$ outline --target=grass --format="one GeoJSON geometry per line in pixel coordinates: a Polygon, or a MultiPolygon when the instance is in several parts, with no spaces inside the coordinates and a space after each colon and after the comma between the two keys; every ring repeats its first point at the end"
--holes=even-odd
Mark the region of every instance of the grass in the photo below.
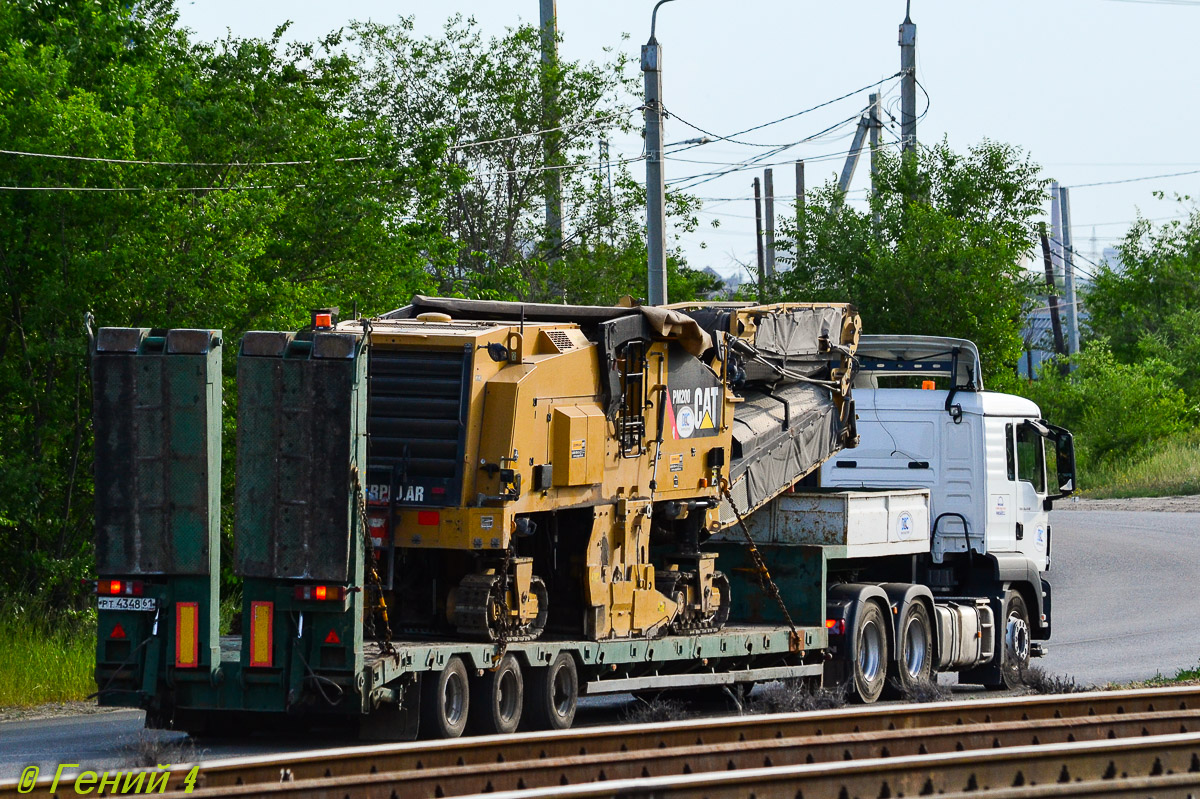
{"type": "Polygon", "coordinates": [[[52,613],[43,608],[28,606],[0,605],[0,707],[27,707],[50,703],[82,700],[96,690],[93,675],[95,656],[95,611],[52,613]]]}
{"type": "Polygon", "coordinates": [[[1129,460],[1096,464],[1089,468],[1084,478],[1085,496],[1096,498],[1117,498],[1166,496],[1200,494],[1200,434],[1191,433],[1165,439],[1149,447],[1129,460]]]}

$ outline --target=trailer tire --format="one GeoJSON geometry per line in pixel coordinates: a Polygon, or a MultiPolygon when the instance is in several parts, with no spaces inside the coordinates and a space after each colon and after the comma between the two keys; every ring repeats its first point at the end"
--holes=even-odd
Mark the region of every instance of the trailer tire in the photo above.
{"type": "Polygon", "coordinates": [[[524,702],[524,680],[519,662],[512,653],[507,653],[494,669],[485,670],[482,676],[477,677],[472,681],[470,723],[473,731],[478,734],[509,734],[517,731],[521,719],[524,702]]]}
{"type": "Polygon", "coordinates": [[[934,653],[932,625],[927,607],[920,601],[913,601],[908,605],[900,622],[896,639],[896,658],[889,665],[889,678],[883,694],[889,698],[911,698],[921,685],[931,680],[934,653]]]}
{"type": "Polygon", "coordinates": [[[1030,644],[1031,638],[1029,613],[1024,599],[1018,591],[1010,590],[1006,592],[1001,623],[999,649],[999,662],[1001,682],[986,687],[992,690],[1018,689],[1024,684],[1024,673],[1028,667],[1031,649],[1030,644]]]}
{"type": "Polygon", "coordinates": [[[526,693],[525,716],[530,729],[539,730],[565,730],[571,727],[576,713],[578,697],[578,675],[574,659],[568,652],[562,652],[546,667],[531,669],[529,689],[526,693]]]}
{"type": "Polygon", "coordinates": [[[467,670],[461,658],[457,655],[450,657],[443,669],[437,672],[426,672],[422,677],[420,716],[420,731],[424,738],[456,738],[461,736],[467,723],[470,707],[470,689],[467,670]]]}
{"type": "Polygon", "coordinates": [[[862,606],[855,619],[852,642],[852,656],[850,664],[849,697],[852,701],[868,704],[875,702],[881,695],[887,679],[888,648],[887,621],[878,604],[870,601],[862,606]]]}

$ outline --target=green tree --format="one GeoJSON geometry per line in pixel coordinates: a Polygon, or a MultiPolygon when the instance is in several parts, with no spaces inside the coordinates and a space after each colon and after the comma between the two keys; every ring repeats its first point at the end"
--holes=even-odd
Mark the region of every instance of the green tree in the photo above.
{"type": "MultiPolygon", "coordinates": [[[[90,308],[103,325],[224,327],[229,341],[250,327],[295,327],[304,323],[309,306],[332,304],[387,309],[428,286],[428,265],[448,260],[452,251],[438,224],[437,203],[455,180],[441,170],[445,138],[432,127],[401,141],[391,127],[347,113],[357,74],[332,39],[319,45],[280,46],[281,28],[270,41],[235,40],[203,45],[190,44],[167,3],[130,5],[119,0],[47,2],[0,4],[0,137],[11,150],[71,157],[0,156],[0,184],[28,190],[0,192],[0,270],[6,289],[0,324],[0,543],[0,581],[12,591],[50,590],[59,600],[73,592],[90,569],[90,404],[83,316],[90,308]]],[[[232,382],[227,380],[228,410],[235,406],[232,382]]]]}
{"type": "Polygon", "coordinates": [[[1177,369],[1179,383],[1193,400],[1200,399],[1200,210],[1193,207],[1186,219],[1170,221],[1157,229],[1147,220],[1139,217],[1118,248],[1120,263],[1101,265],[1085,297],[1091,332],[1109,340],[1115,358],[1133,364],[1152,357],[1167,361],[1177,369]]]}
{"type": "Polygon", "coordinates": [[[1023,307],[1029,302],[1031,282],[1021,264],[1033,245],[1033,218],[1040,213],[1045,184],[1037,167],[1012,146],[986,141],[959,155],[944,142],[921,150],[912,158],[885,152],[877,153],[879,167],[868,208],[860,210],[845,204],[835,185],[827,185],[810,196],[803,221],[784,220],[778,242],[790,251],[779,259],[791,267],[780,274],[772,294],[802,301],[850,301],[862,314],[865,332],[940,335],[967,338],[979,345],[986,379],[1007,381],[1022,349],[1020,334],[1023,307]]]}

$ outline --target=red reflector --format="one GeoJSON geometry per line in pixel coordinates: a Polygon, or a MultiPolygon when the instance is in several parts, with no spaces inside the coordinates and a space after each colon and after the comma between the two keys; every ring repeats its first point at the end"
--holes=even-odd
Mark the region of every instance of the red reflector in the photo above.
{"type": "Polygon", "coordinates": [[[437,511],[419,511],[417,517],[417,521],[419,525],[428,526],[438,525],[440,522],[440,513],[437,511]]]}
{"type": "Polygon", "coordinates": [[[437,486],[439,487],[432,487],[430,492],[434,495],[444,495],[447,490],[443,487],[437,486]]]}
{"type": "Polygon", "coordinates": [[[113,628],[109,638],[113,639],[125,639],[127,636],[121,624],[117,623],[113,628]]]}
{"type": "Polygon", "coordinates": [[[325,636],[324,643],[327,644],[340,644],[341,640],[336,633],[336,631],[331,629],[326,637],[325,636]]]}

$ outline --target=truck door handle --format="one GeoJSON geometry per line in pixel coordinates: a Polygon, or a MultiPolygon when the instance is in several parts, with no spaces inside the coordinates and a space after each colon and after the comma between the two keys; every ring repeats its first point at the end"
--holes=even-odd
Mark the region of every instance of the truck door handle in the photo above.
{"type": "Polygon", "coordinates": [[[1023,524],[1017,521],[1016,526],[1016,540],[1023,540],[1024,535],[1023,524]]]}

